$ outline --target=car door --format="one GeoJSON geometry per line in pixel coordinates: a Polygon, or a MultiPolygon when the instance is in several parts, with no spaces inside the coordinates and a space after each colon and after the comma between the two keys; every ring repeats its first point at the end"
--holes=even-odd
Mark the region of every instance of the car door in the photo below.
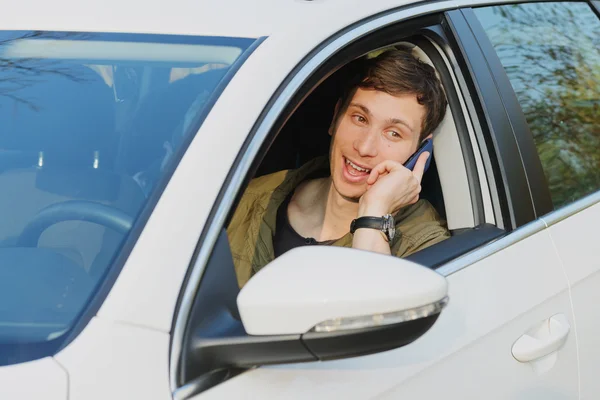
{"type": "MultiPolygon", "coordinates": [[[[481,161],[481,173],[471,187],[478,191],[489,190],[494,224],[507,234],[443,265],[436,270],[448,278],[450,302],[435,325],[422,338],[407,346],[382,353],[342,360],[263,366],[215,378],[221,382],[198,394],[193,380],[184,383],[175,393],[177,399],[258,398],[314,399],[321,398],[432,398],[436,396],[467,399],[558,399],[579,397],[577,348],[569,286],[549,232],[540,216],[548,211],[546,196],[531,178],[542,171],[528,156],[537,156],[532,139],[517,129],[526,126],[522,115],[515,115],[513,108],[518,106],[503,69],[474,12],[467,9],[440,14],[440,24],[447,41],[439,44],[457,82],[453,89],[461,99],[461,111],[473,132],[470,143],[461,142],[462,152],[481,161]]],[[[191,275],[186,292],[195,293],[203,270],[211,258],[227,262],[226,239],[218,235],[223,226],[215,222],[206,236],[214,240],[201,246],[216,247],[212,255],[197,259],[191,275]]],[[[314,57],[331,56],[346,44],[365,34],[364,27],[356,26],[322,48],[314,57]]],[[[255,134],[232,170],[240,185],[250,166],[251,149],[258,149],[267,132],[264,136],[255,134]]],[[[402,20],[424,11],[418,6],[382,16],[379,22],[368,21],[374,33],[392,19],[400,26],[402,20]]],[[[274,103],[286,104],[295,92],[302,89],[301,82],[292,80],[274,103]]],[[[223,216],[233,202],[221,202],[213,214],[223,216]]],[[[315,67],[307,63],[295,73],[308,75],[315,67]]],[[[236,189],[224,187],[224,199],[236,189]]]]}
{"type": "Polygon", "coordinates": [[[577,2],[539,3],[505,7],[506,15],[497,17],[490,36],[506,69],[532,132],[545,174],[544,184],[548,184],[553,204],[553,211],[542,218],[563,263],[571,286],[571,294],[576,318],[581,376],[581,399],[597,398],[600,388],[596,375],[597,363],[600,356],[600,329],[594,300],[600,286],[600,264],[597,253],[597,226],[600,221],[600,175],[599,170],[600,118],[600,19],[593,3],[577,2]],[[521,33],[503,37],[500,31],[513,25],[521,33]],[[528,40],[522,40],[522,34],[527,34],[528,40]]]}

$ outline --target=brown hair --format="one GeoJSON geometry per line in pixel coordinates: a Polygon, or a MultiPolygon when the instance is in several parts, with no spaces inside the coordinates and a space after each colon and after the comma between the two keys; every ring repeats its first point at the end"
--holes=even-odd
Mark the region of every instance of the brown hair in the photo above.
{"type": "Polygon", "coordinates": [[[426,110],[422,126],[420,140],[432,133],[443,120],[446,110],[447,102],[442,85],[436,75],[434,68],[414,57],[409,49],[394,49],[386,51],[374,58],[361,58],[349,64],[347,73],[351,76],[342,92],[339,108],[334,119],[336,127],[340,117],[347,109],[358,88],[382,91],[392,95],[414,94],[417,98],[418,103],[424,106],[426,110]]]}

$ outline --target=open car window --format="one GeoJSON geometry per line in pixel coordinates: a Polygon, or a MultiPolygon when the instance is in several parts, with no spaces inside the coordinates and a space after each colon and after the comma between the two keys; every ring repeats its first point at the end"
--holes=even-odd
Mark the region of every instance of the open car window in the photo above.
{"type": "MultiPolygon", "coordinates": [[[[421,250],[409,256],[412,260],[432,268],[439,266],[501,235],[503,231],[493,224],[494,219],[485,172],[466,113],[464,102],[457,88],[457,81],[448,65],[448,61],[434,41],[422,36],[416,36],[395,44],[396,48],[410,49],[414,56],[433,67],[445,88],[449,102],[445,117],[433,134],[434,154],[430,168],[423,177],[420,198],[428,201],[437,212],[452,236],[452,240],[435,244],[429,249],[421,250]],[[477,185],[472,185],[471,180],[477,180],[477,185]]],[[[283,214],[278,210],[276,218],[270,202],[256,205],[252,203],[263,187],[275,181],[283,185],[286,181],[285,175],[309,166],[313,160],[321,158],[327,160],[330,150],[331,138],[328,133],[341,89],[352,70],[343,66],[317,87],[312,92],[291,114],[257,167],[251,184],[234,215],[235,223],[228,227],[229,239],[234,241],[232,248],[235,265],[252,263],[252,269],[246,266],[237,271],[241,286],[257,271],[256,266],[266,262],[265,255],[269,253],[272,240],[261,234],[263,229],[273,230],[283,214]],[[250,213],[257,211],[253,208],[267,209],[265,219],[250,225],[252,229],[239,229],[239,220],[251,219],[250,213]],[[254,254],[253,259],[244,259],[245,253],[254,254]],[[262,230],[256,236],[253,230],[262,230]]],[[[283,186],[271,187],[277,193],[283,186]]],[[[318,175],[328,173],[328,167],[318,175]]],[[[275,194],[271,199],[280,202],[275,194]]]]}

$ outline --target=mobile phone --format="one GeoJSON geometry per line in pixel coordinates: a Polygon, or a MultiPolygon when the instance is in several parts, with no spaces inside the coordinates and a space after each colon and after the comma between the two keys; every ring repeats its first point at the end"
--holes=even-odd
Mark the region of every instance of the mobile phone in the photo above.
{"type": "Polygon", "coordinates": [[[431,153],[427,160],[425,165],[424,172],[428,169],[431,159],[433,155],[433,143],[432,139],[425,139],[422,143],[418,149],[404,164],[404,166],[412,171],[420,155],[425,152],[431,153]]]}

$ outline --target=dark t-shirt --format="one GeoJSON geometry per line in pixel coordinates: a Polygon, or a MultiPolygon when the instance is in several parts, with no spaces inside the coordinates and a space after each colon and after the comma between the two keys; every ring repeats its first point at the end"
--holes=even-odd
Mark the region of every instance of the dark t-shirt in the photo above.
{"type": "Polygon", "coordinates": [[[334,240],[319,242],[312,238],[306,238],[297,233],[290,224],[287,213],[288,206],[294,192],[292,191],[286,198],[277,211],[276,226],[275,232],[273,240],[274,252],[275,257],[278,257],[282,254],[296,247],[308,245],[331,245],[336,241],[334,240]]]}

